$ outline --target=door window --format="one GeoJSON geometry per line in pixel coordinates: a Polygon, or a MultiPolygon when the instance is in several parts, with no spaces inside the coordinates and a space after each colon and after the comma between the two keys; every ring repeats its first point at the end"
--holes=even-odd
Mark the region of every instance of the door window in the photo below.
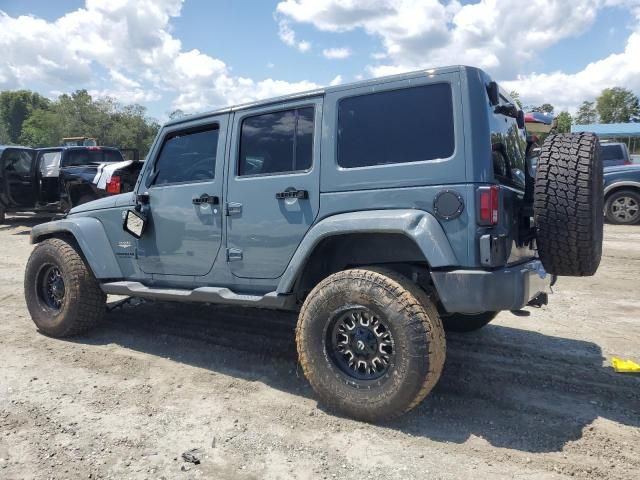
{"type": "Polygon", "coordinates": [[[19,150],[12,150],[6,153],[5,162],[5,171],[14,173],[20,175],[28,175],[31,173],[32,159],[32,155],[30,152],[19,150]]]}
{"type": "Polygon", "coordinates": [[[158,158],[155,164],[151,179],[154,185],[160,185],[213,180],[215,176],[216,157],[219,129],[217,125],[194,131],[185,131],[172,134],[165,140],[158,158]]]}
{"type": "Polygon", "coordinates": [[[447,82],[387,91],[346,98],[340,101],[338,107],[337,160],[340,167],[349,168],[422,161],[451,157],[454,151],[454,134],[452,96],[451,87],[447,82]]]}
{"type": "Polygon", "coordinates": [[[307,170],[311,168],[312,158],[314,119],[314,107],[301,108],[259,115],[246,118],[242,121],[238,175],[242,176],[272,174],[307,170]]]}

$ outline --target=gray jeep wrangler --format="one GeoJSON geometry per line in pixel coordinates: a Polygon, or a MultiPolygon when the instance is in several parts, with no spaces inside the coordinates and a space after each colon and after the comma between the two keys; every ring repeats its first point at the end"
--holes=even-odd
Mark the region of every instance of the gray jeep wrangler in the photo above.
{"type": "Polygon", "coordinates": [[[454,66],[376,79],[233,107],[171,121],[161,129],[133,191],[77,206],[64,219],[35,226],[30,237],[35,247],[26,267],[24,291],[30,314],[40,331],[55,338],[84,332],[104,319],[107,294],[173,301],[230,304],[300,311],[295,337],[301,366],[322,402],[344,414],[369,421],[394,417],[418,405],[439,380],[445,359],[445,330],[472,331],[489,323],[499,311],[546,304],[548,287],[557,277],[594,275],[601,258],[603,218],[602,170],[597,138],[590,134],[550,135],[541,149],[532,149],[527,140],[523,114],[488,75],[475,67],[454,66]]]}

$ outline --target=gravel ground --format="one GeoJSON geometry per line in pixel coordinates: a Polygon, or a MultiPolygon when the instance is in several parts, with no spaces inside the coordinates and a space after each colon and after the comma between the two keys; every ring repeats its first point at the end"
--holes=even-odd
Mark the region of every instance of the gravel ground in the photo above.
{"type": "Polygon", "coordinates": [[[105,324],[88,335],[67,340],[56,340],[37,333],[25,307],[22,288],[23,269],[31,249],[27,235],[37,219],[11,216],[0,228],[0,478],[239,479],[339,478],[344,479],[554,478],[640,479],[640,375],[618,374],[609,367],[612,355],[640,360],[640,227],[606,227],[603,264],[595,278],[561,278],[549,305],[524,318],[503,313],[487,328],[472,334],[448,336],[448,355],[442,380],[423,404],[399,420],[381,425],[369,425],[336,416],[320,407],[297,365],[293,337],[295,316],[249,309],[144,303],[112,311],[105,324]],[[185,462],[181,454],[195,447],[200,464],[185,462]]]}

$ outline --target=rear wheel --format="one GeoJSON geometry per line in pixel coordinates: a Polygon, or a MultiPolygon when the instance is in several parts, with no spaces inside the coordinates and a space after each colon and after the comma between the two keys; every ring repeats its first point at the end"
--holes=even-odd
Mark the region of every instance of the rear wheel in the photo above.
{"type": "Polygon", "coordinates": [[[77,251],[76,245],[61,239],[48,239],[37,245],[32,252],[25,270],[24,289],[27,306],[33,321],[41,332],[54,337],[65,337],[85,332],[99,323],[104,318],[106,298],[93,274],[77,251]]]}
{"type": "Polygon", "coordinates": [[[544,142],[537,166],[534,199],[534,211],[536,223],[538,252],[547,273],[564,276],[589,276],[595,273],[599,265],[602,252],[603,226],[603,173],[598,139],[594,134],[588,133],[560,134],[550,135],[544,142]]]}
{"type": "Polygon", "coordinates": [[[605,214],[606,218],[610,223],[617,224],[623,224],[627,225],[640,223],[640,192],[626,189],[617,191],[609,195],[605,204],[605,214]]]}
{"type": "Polygon", "coordinates": [[[442,371],[445,355],[444,331],[435,307],[424,292],[403,276],[386,269],[354,269],[333,274],[316,286],[306,299],[300,313],[296,334],[296,340],[299,357],[305,375],[323,403],[351,417],[367,421],[375,421],[395,417],[417,406],[431,390],[438,380],[442,371]]]}
{"type": "Polygon", "coordinates": [[[462,333],[475,331],[487,325],[497,316],[498,312],[484,312],[476,314],[466,314],[458,313],[442,316],[442,321],[445,331],[458,332],[462,333]]]}

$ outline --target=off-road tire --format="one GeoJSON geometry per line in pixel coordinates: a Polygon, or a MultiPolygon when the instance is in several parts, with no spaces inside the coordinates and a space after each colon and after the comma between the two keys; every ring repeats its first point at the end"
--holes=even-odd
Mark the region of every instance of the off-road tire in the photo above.
{"type": "Polygon", "coordinates": [[[442,321],[445,331],[450,332],[454,332],[465,333],[475,331],[480,329],[487,325],[497,316],[498,312],[489,311],[476,314],[468,314],[458,313],[442,316],[442,321]]]}
{"type": "Polygon", "coordinates": [[[631,225],[640,223],[640,214],[630,215],[628,219],[623,219],[616,215],[613,209],[615,202],[620,199],[625,197],[632,200],[636,209],[635,211],[638,212],[637,208],[640,206],[640,191],[628,189],[624,189],[615,191],[608,196],[606,200],[604,209],[606,218],[609,223],[623,225],[631,225]]]}
{"type": "Polygon", "coordinates": [[[425,292],[406,278],[391,270],[375,268],[346,270],[333,274],[318,284],[307,297],[301,309],[296,330],[296,341],[300,364],[306,377],[322,402],[331,409],[356,419],[367,421],[381,421],[401,415],[418,405],[432,389],[440,377],[443,368],[446,352],[444,331],[436,308],[425,292]],[[384,317],[394,338],[395,358],[384,376],[375,380],[356,380],[340,370],[332,360],[327,348],[327,329],[335,313],[356,305],[363,305],[384,317]]]}
{"type": "Polygon", "coordinates": [[[578,134],[552,134],[544,142],[537,166],[534,199],[534,212],[536,224],[538,253],[547,272],[561,276],[589,276],[595,273],[601,261],[603,233],[603,172],[598,139],[593,133],[580,133],[578,134]]]}
{"type": "Polygon", "coordinates": [[[65,337],[84,333],[100,323],[104,316],[106,308],[106,298],[92,272],[78,252],[78,248],[74,241],[52,238],[39,243],[34,249],[28,261],[25,272],[24,289],[27,306],[33,320],[40,332],[53,337],[65,337]],[[47,305],[41,292],[40,276],[45,265],[58,267],[64,282],[65,293],[60,308],[56,310],[47,305]]]}

